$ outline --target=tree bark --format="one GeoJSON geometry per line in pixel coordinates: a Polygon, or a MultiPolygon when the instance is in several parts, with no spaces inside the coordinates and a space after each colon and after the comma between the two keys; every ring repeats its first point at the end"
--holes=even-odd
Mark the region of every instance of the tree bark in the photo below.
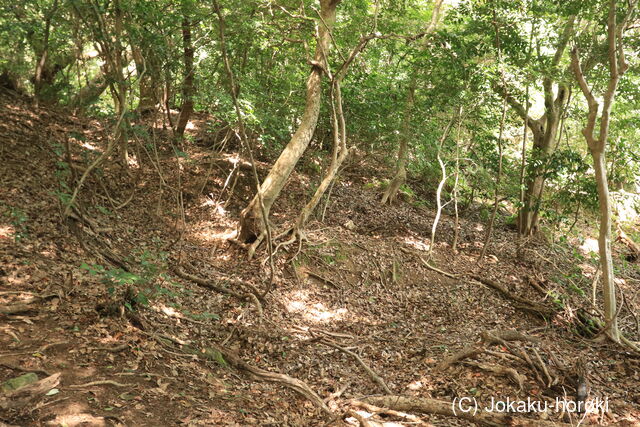
{"type": "MultiPolygon", "coordinates": [[[[318,25],[318,41],[316,47],[310,75],[307,81],[306,102],[305,108],[300,125],[266,177],[259,190],[263,201],[266,215],[268,216],[271,208],[280,193],[293,169],[311,141],[316,127],[320,110],[321,100],[322,78],[331,40],[330,32],[335,21],[336,13],[336,8],[340,0],[320,0],[320,15],[321,19],[318,25]]],[[[259,198],[257,193],[248,205],[241,213],[238,240],[245,243],[250,243],[256,240],[264,231],[264,227],[259,198]]]]}

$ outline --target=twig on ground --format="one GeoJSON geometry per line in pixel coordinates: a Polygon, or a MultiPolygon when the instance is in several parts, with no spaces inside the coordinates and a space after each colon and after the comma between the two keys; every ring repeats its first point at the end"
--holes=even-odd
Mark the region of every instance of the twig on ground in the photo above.
{"type": "Polygon", "coordinates": [[[117,387],[129,387],[133,385],[129,384],[124,384],[111,380],[96,380],[98,381],[94,381],[83,384],[71,385],[67,386],[68,388],[72,388],[77,389],[90,387],[100,385],[111,385],[117,387]]]}

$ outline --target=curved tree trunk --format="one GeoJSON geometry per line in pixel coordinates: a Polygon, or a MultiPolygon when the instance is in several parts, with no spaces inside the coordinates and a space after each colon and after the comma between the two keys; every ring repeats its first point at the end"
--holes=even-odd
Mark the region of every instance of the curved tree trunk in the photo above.
{"type": "MultiPolygon", "coordinates": [[[[269,215],[270,209],[284,186],[290,174],[312,139],[316,126],[320,110],[323,68],[325,67],[326,55],[329,51],[331,38],[330,32],[335,21],[336,8],[340,0],[320,0],[321,9],[320,10],[321,20],[318,24],[318,30],[319,36],[315,51],[311,73],[307,81],[306,102],[305,108],[300,125],[266,177],[259,190],[264,204],[265,214],[269,215]]],[[[249,243],[254,241],[264,232],[264,227],[259,198],[256,194],[246,208],[241,212],[238,239],[242,242],[249,243]]]]}
{"type": "MultiPolygon", "coordinates": [[[[623,34],[637,5],[637,0],[630,3],[622,20],[618,23],[616,0],[610,0],[607,21],[608,61],[609,79],[606,89],[602,95],[602,108],[587,81],[580,63],[577,47],[573,49],[571,56],[571,67],[589,107],[586,125],[582,131],[593,158],[599,203],[600,216],[599,243],[599,252],[602,275],[604,307],[604,313],[606,324],[606,332],[611,339],[617,342],[621,340],[629,345],[629,341],[620,334],[617,321],[616,295],[611,248],[611,206],[609,194],[605,153],[611,116],[611,111],[620,77],[625,73],[628,68],[625,58],[623,42],[623,34]],[[600,125],[596,132],[596,124],[600,125]]],[[[634,349],[639,350],[636,346],[631,344],[634,349]]]]}

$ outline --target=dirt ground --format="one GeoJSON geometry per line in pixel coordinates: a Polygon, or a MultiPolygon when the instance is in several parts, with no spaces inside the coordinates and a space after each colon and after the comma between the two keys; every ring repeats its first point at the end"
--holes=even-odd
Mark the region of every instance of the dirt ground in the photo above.
{"type": "MultiPolygon", "coordinates": [[[[206,117],[198,117],[183,146],[172,146],[160,124],[146,123],[147,137],[133,129],[130,160],[126,166],[110,161],[88,175],[77,197],[79,208],[63,221],[63,207],[86,168],[106,147],[112,124],[31,105],[29,100],[4,91],[0,95],[0,382],[31,372],[46,381],[38,392],[0,398],[0,425],[39,426],[201,426],[224,425],[307,426],[340,425],[470,425],[473,421],[409,408],[397,412],[362,406],[362,402],[389,394],[451,402],[461,398],[474,398],[482,404],[509,398],[546,402],[575,397],[578,378],[584,376],[590,399],[607,399],[609,411],[581,416],[556,411],[515,413],[504,424],[555,422],[612,425],[640,425],[640,356],[622,347],[584,335],[575,321],[593,310],[588,306],[595,269],[589,254],[580,256],[580,242],[554,243],[539,238],[526,243],[522,256],[518,258],[516,232],[499,223],[486,258],[477,264],[487,224],[472,210],[461,217],[458,252],[452,251],[453,218],[446,214],[439,221],[432,258],[427,261],[435,211],[409,199],[385,208],[379,204],[379,189],[370,183],[387,175],[373,159],[356,155],[307,229],[308,242],[279,248],[275,256],[274,285],[269,292],[270,267],[264,246],[248,261],[245,249],[229,241],[235,234],[238,215],[255,188],[246,162],[231,141],[218,152],[210,146],[221,138],[205,133],[206,117]],[[305,383],[326,408],[274,375],[280,373],[305,383]],[[458,360],[447,359],[468,346],[478,351],[458,360]]],[[[275,229],[282,230],[310,196],[321,175],[309,159],[297,169],[272,211],[275,229]]],[[[640,273],[637,264],[620,263],[618,284],[625,298],[620,314],[622,328],[631,340],[640,341],[638,319],[640,273]]],[[[268,170],[269,158],[262,152],[257,168],[262,178],[268,170]]],[[[322,160],[321,153],[310,153],[311,159],[322,160]]]]}

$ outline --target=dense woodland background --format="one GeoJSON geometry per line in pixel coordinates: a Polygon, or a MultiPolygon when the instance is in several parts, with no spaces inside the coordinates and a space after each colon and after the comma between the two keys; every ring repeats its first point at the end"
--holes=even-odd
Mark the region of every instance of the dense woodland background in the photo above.
{"type": "Polygon", "coordinates": [[[28,0],[0,3],[0,380],[0,425],[363,425],[637,425],[640,421],[640,216],[640,17],[636,1],[466,0],[250,0],[28,0]],[[577,403],[609,398],[608,410],[496,413],[455,411],[452,401],[469,396],[483,403],[507,397],[552,402],[557,398],[577,403]]]}

